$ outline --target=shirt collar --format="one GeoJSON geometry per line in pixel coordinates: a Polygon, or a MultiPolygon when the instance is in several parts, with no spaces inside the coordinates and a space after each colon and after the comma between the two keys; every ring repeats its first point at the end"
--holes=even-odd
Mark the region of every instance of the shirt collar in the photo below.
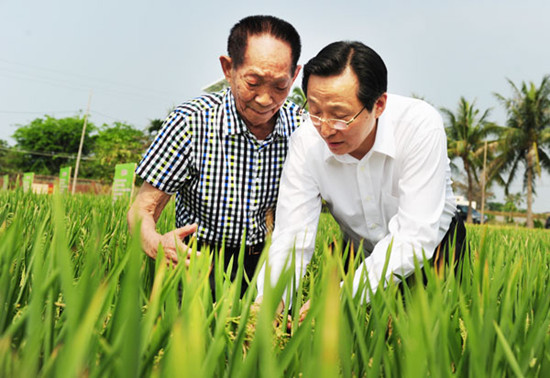
{"type": "Polygon", "coordinates": [[[380,117],[379,116],[375,142],[371,150],[388,156],[394,158],[395,156],[395,143],[393,121],[392,123],[391,115],[387,106],[386,109],[380,117]]]}
{"type": "MultiPolygon", "coordinates": [[[[227,88],[223,96],[223,108],[224,110],[222,120],[222,126],[224,135],[234,135],[250,133],[250,132],[244,121],[236,110],[235,98],[230,88],[227,88]]],[[[274,130],[271,134],[273,137],[280,136],[290,136],[290,132],[286,126],[287,122],[283,122],[288,116],[284,110],[288,105],[288,101],[283,104],[283,105],[279,111],[274,130]]]]}

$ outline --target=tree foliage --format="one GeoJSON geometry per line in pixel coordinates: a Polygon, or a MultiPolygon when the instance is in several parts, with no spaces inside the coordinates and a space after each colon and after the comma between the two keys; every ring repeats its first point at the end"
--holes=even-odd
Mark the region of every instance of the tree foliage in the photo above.
{"type": "Polygon", "coordinates": [[[306,99],[307,101],[305,94],[301,88],[297,86],[293,88],[291,93],[288,98],[290,100],[301,107],[302,107],[307,104],[306,103],[306,99]]]}
{"type": "Polygon", "coordinates": [[[550,156],[548,152],[550,145],[550,76],[546,75],[538,88],[533,82],[528,84],[523,82],[519,88],[512,81],[508,80],[513,92],[511,97],[506,97],[500,94],[494,94],[507,110],[507,125],[503,141],[500,145],[500,154],[495,160],[494,165],[508,174],[505,184],[505,193],[508,194],[509,187],[521,169],[522,170],[523,184],[527,191],[526,201],[527,205],[527,227],[532,228],[534,224],[532,214],[532,203],[535,192],[536,176],[540,176],[542,168],[550,173],[550,156]]]}
{"type": "MultiPolygon", "coordinates": [[[[485,147],[485,142],[488,136],[494,135],[498,135],[500,129],[493,123],[488,120],[490,111],[486,110],[482,113],[475,105],[475,101],[470,103],[463,97],[461,97],[455,114],[450,109],[442,108],[441,110],[447,119],[446,126],[446,132],[448,140],[448,153],[451,160],[460,159],[464,168],[464,172],[466,176],[466,195],[469,202],[469,206],[467,218],[468,222],[472,222],[472,202],[474,198],[475,187],[480,187],[480,174],[483,167],[483,162],[485,147]]],[[[499,143],[495,141],[488,142],[488,150],[493,151],[499,143]]],[[[456,170],[456,165],[453,163],[452,167],[456,170]]]]}
{"type": "Polygon", "coordinates": [[[85,165],[88,175],[104,180],[111,181],[115,168],[116,164],[125,163],[138,162],[147,145],[147,137],[144,132],[128,124],[120,122],[115,122],[112,126],[104,125],[100,128],[95,138],[95,142],[93,148],[94,159],[85,165]]]}
{"type": "Polygon", "coordinates": [[[155,138],[162,128],[164,121],[161,119],[156,118],[158,119],[151,119],[146,129],[146,135],[148,143],[146,144],[151,144],[155,138]]]}
{"type": "MultiPolygon", "coordinates": [[[[2,163],[2,170],[7,172],[25,172],[30,171],[40,174],[58,176],[60,167],[67,166],[75,166],[84,120],[78,116],[59,119],[47,116],[33,120],[30,124],[19,127],[12,136],[16,141],[16,146],[11,150],[6,143],[0,145],[0,162],[9,154],[11,170],[6,169],[2,163]]],[[[146,133],[126,123],[116,122],[112,125],[105,124],[99,128],[88,122],[82,152],[82,159],[79,171],[79,177],[105,180],[110,181],[114,173],[115,165],[121,163],[138,162],[149,143],[146,133]]]]}
{"type": "MultiPolygon", "coordinates": [[[[14,132],[13,137],[16,142],[16,148],[20,153],[18,168],[22,171],[32,171],[39,174],[52,175],[57,175],[61,166],[73,164],[78,151],[84,123],[84,119],[79,116],[69,117],[58,119],[47,115],[43,118],[38,118],[32,121],[29,125],[21,126],[14,132]]],[[[88,122],[82,152],[83,156],[88,155],[92,149],[93,139],[90,134],[96,129],[92,123],[88,122]]]]}
{"type": "Polygon", "coordinates": [[[14,173],[18,171],[17,166],[17,160],[18,156],[17,155],[12,148],[10,148],[7,141],[0,139],[0,174],[14,173]]]}

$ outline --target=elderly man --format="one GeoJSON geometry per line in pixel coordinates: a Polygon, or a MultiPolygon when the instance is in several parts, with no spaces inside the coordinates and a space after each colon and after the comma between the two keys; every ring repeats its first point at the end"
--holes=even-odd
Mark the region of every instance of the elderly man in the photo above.
{"type": "MultiPolygon", "coordinates": [[[[272,269],[271,278],[273,285],[288,262],[292,249],[296,250],[296,276],[301,279],[314,251],[316,232],[323,200],[341,228],[345,240],[355,249],[362,244],[362,261],[354,277],[354,292],[358,291],[364,271],[368,277],[373,292],[392,279],[398,281],[414,272],[414,258],[422,264],[423,255],[439,264],[444,260],[457,229],[456,245],[459,256],[465,234],[464,224],[455,216],[456,204],[451,185],[449,161],[447,156],[446,137],[441,117],[433,107],[422,100],[387,94],[387,71],[384,63],[377,53],[360,42],[337,42],[327,46],[304,66],[302,87],[307,96],[309,107],[308,119],[292,137],[290,149],[281,180],[275,228],[269,253],[269,263],[272,269]],[[385,263],[387,250],[391,246],[386,276],[381,277],[385,263]]],[[[260,296],[264,288],[264,270],[258,282],[260,296]]],[[[307,302],[301,312],[302,318],[307,306],[307,302]]],[[[369,301],[366,290],[363,299],[369,301]]]]}
{"type": "Polygon", "coordinates": [[[300,38],[294,27],[287,22],[271,16],[250,16],[239,21],[231,30],[228,40],[228,56],[220,56],[221,68],[231,88],[217,93],[207,94],[182,104],[168,116],[161,131],[135,170],[145,180],[127,216],[131,231],[141,222],[141,238],[145,254],[156,259],[158,245],[162,245],[166,258],[176,264],[181,258],[177,252],[182,250],[187,264],[190,250],[186,244],[190,235],[195,233],[200,247],[207,246],[216,251],[224,244],[226,263],[233,254],[236,259],[242,240],[246,242],[244,264],[249,277],[253,273],[264,244],[266,229],[265,217],[268,210],[275,207],[283,163],[287,154],[289,136],[300,124],[299,107],[285,100],[301,68],[297,64],[301,50],[300,38]],[[172,194],[176,194],[176,229],[161,235],[156,229],[156,222],[172,194]]]}

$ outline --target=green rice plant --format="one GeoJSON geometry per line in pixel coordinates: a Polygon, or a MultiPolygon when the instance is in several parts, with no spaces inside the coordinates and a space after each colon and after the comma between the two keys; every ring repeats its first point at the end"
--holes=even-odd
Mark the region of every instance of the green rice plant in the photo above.
{"type": "MultiPolygon", "coordinates": [[[[515,227],[467,226],[470,250],[456,278],[451,269],[436,273],[428,263],[416,268],[417,283],[424,274],[428,284],[393,283],[373,294],[368,304],[352,292],[355,269],[346,270],[344,265],[349,249],[342,245],[339,229],[329,214],[322,214],[314,257],[305,278],[297,282],[290,268],[273,287],[267,285],[261,305],[255,304],[257,271],[244,297],[240,298],[240,281],[230,282],[229,272],[217,264],[221,256],[208,250],[197,251],[194,243],[190,267],[166,265],[162,250],[154,262],[141,251],[138,235],[129,236],[126,224],[127,201],[112,202],[109,196],[48,196],[16,191],[0,191],[0,376],[93,376],[203,376],[207,377],[358,376],[513,376],[542,377],[550,375],[550,233],[544,229],[530,230],[515,227]],[[298,308],[309,299],[311,307],[303,323],[298,322],[298,308]],[[216,282],[216,297],[212,296],[208,276],[213,266],[216,282]],[[282,298],[293,306],[280,314],[276,310],[282,298]],[[287,330],[287,314],[293,315],[287,330]]],[[[171,201],[158,224],[161,233],[172,229],[174,205],[171,201]]],[[[242,276],[243,252],[232,259],[242,276]]],[[[358,264],[356,256],[350,256],[352,268],[358,264]]]]}

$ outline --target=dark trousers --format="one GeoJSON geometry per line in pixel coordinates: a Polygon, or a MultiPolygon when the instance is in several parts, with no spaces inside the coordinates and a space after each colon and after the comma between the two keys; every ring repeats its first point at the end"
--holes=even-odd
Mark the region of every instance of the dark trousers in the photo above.
{"type": "Polygon", "coordinates": [[[447,262],[455,265],[454,269],[457,274],[460,263],[464,258],[467,246],[466,245],[466,229],[462,219],[458,214],[455,214],[448,230],[443,239],[435,251],[431,261],[436,271],[440,271],[447,262]]]}
{"type": "MultiPolygon", "coordinates": [[[[466,230],[462,218],[457,214],[455,214],[447,231],[443,239],[435,250],[432,258],[430,261],[436,271],[443,269],[446,263],[454,265],[455,274],[457,274],[460,267],[460,262],[463,260],[467,246],[466,245],[466,230]]],[[[345,271],[347,272],[349,268],[350,256],[352,247],[350,249],[350,253],[346,256],[345,263],[345,271]]],[[[414,283],[414,276],[410,276],[407,280],[408,285],[414,283]]],[[[423,280],[425,285],[427,280],[425,275],[423,274],[423,280]]],[[[359,259],[363,260],[365,256],[361,255],[359,259]]]]}
{"type": "MultiPolygon", "coordinates": [[[[247,277],[250,281],[254,274],[264,247],[264,243],[260,243],[253,246],[246,246],[243,251],[244,255],[243,263],[244,273],[242,279],[240,297],[242,298],[248,287],[247,277]]],[[[224,246],[223,269],[225,275],[231,259],[233,257],[232,269],[229,273],[229,277],[232,282],[236,279],[238,267],[239,254],[241,253],[241,247],[224,246]]],[[[216,254],[218,259],[219,264],[221,261],[221,247],[215,244],[198,241],[197,248],[199,251],[204,248],[209,248],[211,253],[216,254]]],[[[209,280],[213,299],[216,300],[216,269],[215,265],[210,272],[209,280]]],[[[216,262],[216,256],[214,256],[212,262],[214,265],[216,262]]]]}
{"type": "MultiPolygon", "coordinates": [[[[464,258],[467,246],[466,241],[466,230],[462,218],[457,214],[455,214],[448,230],[443,239],[435,250],[432,258],[430,261],[436,272],[441,271],[446,266],[454,266],[454,273],[460,280],[459,269],[464,258]]],[[[418,282],[416,277],[414,275],[407,277],[406,282],[409,287],[415,284],[418,282]]],[[[422,281],[425,286],[427,283],[427,278],[423,268],[422,269],[422,281]]],[[[403,290],[402,284],[399,289],[403,290]]]]}

